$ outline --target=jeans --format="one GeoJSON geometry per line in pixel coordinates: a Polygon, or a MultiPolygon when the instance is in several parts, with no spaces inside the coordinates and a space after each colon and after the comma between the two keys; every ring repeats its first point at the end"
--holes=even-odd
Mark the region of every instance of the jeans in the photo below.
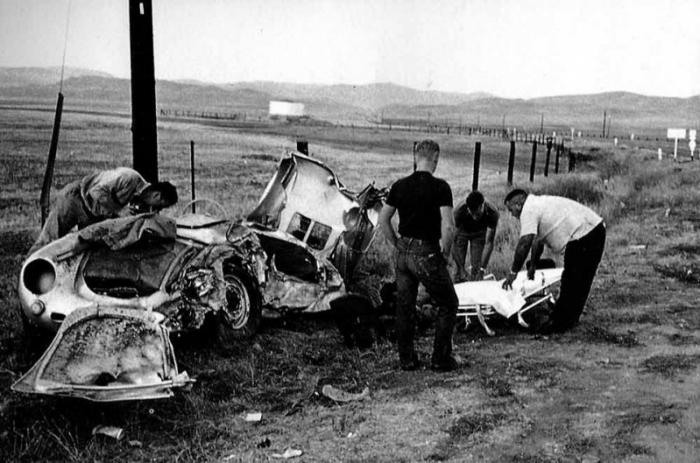
{"type": "Polygon", "coordinates": [[[578,322],[589,294],[592,282],[603,254],[605,244],[606,232],[605,225],[601,223],[585,236],[577,240],[571,241],[567,244],[564,256],[564,266],[561,281],[560,295],[555,304],[552,315],[552,323],[555,330],[562,331],[570,328],[578,322]]]}
{"type": "Polygon", "coordinates": [[[55,202],[49,213],[38,238],[30,250],[30,254],[33,252],[68,233],[76,226],[80,229],[99,221],[99,218],[93,216],[87,209],[81,196],[80,189],[80,181],[75,181],[65,186],[58,194],[55,202]]]}
{"type": "Polygon", "coordinates": [[[433,364],[442,365],[449,361],[452,351],[452,336],[455,323],[458,300],[448,272],[446,262],[440,250],[437,242],[433,243],[402,237],[397,242],[396,274],[397,292],[397,341],[400,361],[403,365],[412,362],[415,357],[414,339],[417,291],[419,282],[423,284],[429,294],[438,303],[438,312],[435,327],[435,335],[432,359],[433,364]]]}
{"type": "Polygon", "coordinates": [[[455,276],[455,282],[464,281],[467,277],[464,269],[467,250],[469,247],[470,256],[471,274],[468,278],[474,280],[481,267],[481,262],[486,240],[486,231],[473,233],[467,233],[458,231],[454,239],[452,256],[457,266],[455,276]]]}

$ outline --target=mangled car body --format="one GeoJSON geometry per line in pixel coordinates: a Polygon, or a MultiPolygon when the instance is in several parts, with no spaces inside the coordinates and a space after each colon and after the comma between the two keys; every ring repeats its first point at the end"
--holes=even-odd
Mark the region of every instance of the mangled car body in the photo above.
{"type": "Polygon", "coordinates": [[[86,397],[93,400],[118,400],[153,397],[170,388],[185,384],[175,364],[168,336],[155,335],[161,329],[168,333],[209,328],[222,345],[255,333],[263,314],[282,314],[288,311],[326,311],[331,301],[345,294],[344,278],[348,277],[374,231],[381,196],[371,185],[357,195],[347,191],[327,165],[299,153],[290,153],[283,158],[256,207],[245,222],[231,222],[224,217],[185,212],[176,220],[153,214],[108,220],[68,235],[38,250],[23,263],[18,288],[25,328],[60,332],[36,366],[15,385],[16,390],[86,397]],[[73,352],[79,339],[90,339],[96,335],[95,345],[122,346],[102,352],[131,351],[133,355],[123,364],[140,366],[137,373],[118,365],[101,372],[90,368],[101,363],[77,353],[73,362],[63,362],[63,370],[78,368],[83,373],[47,376],[63,351],[73,352]],[[128,346],[119,341],[128,326],[145,334],[128,346]],[[119,318],[121,329],[106,329],[95,335],[101,319],[113,324],[119,318]],[[172,357],[172,362],[139,361],[157,351],[163,359],[172,357]]]}

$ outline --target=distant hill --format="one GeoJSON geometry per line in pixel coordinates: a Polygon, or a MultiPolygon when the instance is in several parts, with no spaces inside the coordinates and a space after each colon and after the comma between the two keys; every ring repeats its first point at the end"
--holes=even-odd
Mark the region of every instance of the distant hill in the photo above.
{"type": "Polygon", "coordinates": [[[445,105],[462,103],[490,96],[485,93],[477,93],[467,94],[432,91],[422,91],[390,83],[378,83],[362,85],[352,85],[344,84],[330,85],[308,84],[295,84],[259,81],[255,82],[238,83],[225,85],[224,88],[235,89],[243,87],[254,88],[279,98],[284,99],[304,101],[308,99],[330,101],[375,112],[380,111],[383,107],[391,105],[411,103],[415,105],[445,105]]]}
{"type": "Polygon", "coordinates": [[[557,127],[568,131],[570,127],[581,129],[593,128],[602,130],[604,111],[613,131],[630,131],[643,128],[664,128],[676,125],[680,127],[697,127],[700,120],[700,96],[681,98],[647,96],[626,92],[607,92],[598,94],[547,97],[530,99],[507,99],[495,97],[484,98],[456,105],[394,105],[384,109],[384,118],[402,118],[430,120],[435,123],[446,122],[500,127],[505,121],[505,126],[515,126],[530,130],[539,128],[543,117],[545,127],[557,127]]]}
{"type": "MultiPolygon", "coordinates": [[[[638,128],[697,127],[700,123],[700,96],[677,98],[647,96],[626,92],[612,92],[589,95],[558,96],[529,99],[504,99],[484,93],[465,94],[434,91],[423,91],[388,83],[360,85],[330,85],[265,82],[246,82],[226,84],[212,84],[192,80],[182,81],[158,80],[156,84],[157,109],[203,112],[238,113],[261,117],[267,114],[269,101],[277,99],[298,101],[304,103],[308,114],[314,118],[336,122],[376,122],[380,120],[413,120],[416,124],[443,123],[499,127],[503,124],[528,129],[539,128],[542,116],[546,128],[567,131],[571,128],[599,130],[602,125],[603,111],[607,113],[614,131],[634,130],[638,128]]],[[[116,78],[104,73],[67,67],[63,89],[66,107],[84,108],[129,113],[131,105],[129,80],[116,78]]],[[[55,101],[60,75],[60,68],[0,68],[0,104],[27,104],[52,106],[55,101]]]]}
{"type": "MultiPolygon", "coordinates": [[[[0,87],[11,87],[33,85],[49,85],[56,84],[60,81],[61,71],[61,67],[0,67],[0,87]]],[[[64,68],[64,80],[72,77],[85,76],[113,77],[110,74],[102,72],[79,68],[69,67],[64,68]]]]}

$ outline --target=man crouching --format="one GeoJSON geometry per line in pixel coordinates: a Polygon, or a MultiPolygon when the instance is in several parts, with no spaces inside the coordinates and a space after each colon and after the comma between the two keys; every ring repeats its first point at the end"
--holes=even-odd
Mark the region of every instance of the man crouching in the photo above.
{"type": "Polygon", "coordinates": [[[593,280],[604,250],[606,234],[605,225],[602,218],[589,208],[568,198],[553,196],[541,196],[530,194],[520,189],[515,189],[506,196],[504,203],[513,216],[520,220],[521,228],[511,270],[503,284],[503,289],[510,289],[530,250],[532,250],[527,276],[532,279],[545,243],[554,253],[564,253],[564,265],[561,281],[560,295],[554,306],[550,320],[541,327],[539,331],[545,334],[567,331],[577,323],[587,300],[593,280]]]}

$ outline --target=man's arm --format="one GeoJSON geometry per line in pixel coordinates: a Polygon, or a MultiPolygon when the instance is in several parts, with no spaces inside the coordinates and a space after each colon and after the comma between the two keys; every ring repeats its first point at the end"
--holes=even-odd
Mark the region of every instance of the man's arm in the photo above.
{"type": "Polygon", "coordinates": [[[512,282],[516,279],[517,273],[521,268],[526,259],[527,255],[531,248],[535,235],[533,234],[530,234],[521,236],[516,247],[512,267],[502,286],[505,289],[512,289],[512,282]]]}
{"type": "Polygon", "coordinates": [[[391,223],[392,218],[395,214],[396,208],[387,204],[384,204],[379,214],[378,223],[387,240],[391,245],[392,247],[396,248],[397,235],[391,223]]]}
{"type": "Polygon", "coordinates": [[[441,222],[441,236],[440,243],[441,251],[445,258],[449,258],[450,252],[453,242],[455,231],[453,208],[450,206],[440,206],[441,222]]]}
{"type": "Polygon", "coordinates": [[[483,269],[487,268],[493,249],[494,245],[495,233],[495,228],[488,227],[486,232],[485,245],[482,254],[481,265],[479,266],[483,269]]]}
{"type": "Polygon", "coordinates": [[[544,249],[544,244],[542,240],[534,239],[531,250],[530,266],[528,268],[528,278],[533,280],[535,270],[542,254],[544,249]]]}

